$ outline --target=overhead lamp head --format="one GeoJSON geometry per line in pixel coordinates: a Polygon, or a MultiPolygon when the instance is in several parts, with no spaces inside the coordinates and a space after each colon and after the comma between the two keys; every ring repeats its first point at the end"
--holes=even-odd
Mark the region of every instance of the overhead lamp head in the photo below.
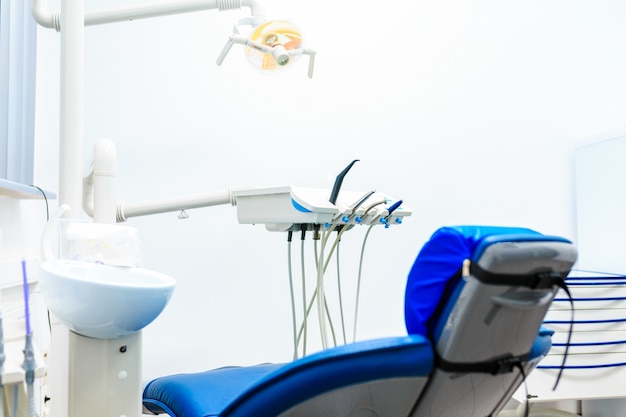
{"type": "Polygon", "coordinates": [[[217,60],[217,64],[221,65],[225,57],[235,43],[245,45],[245,54],[251,64],[262,70],[275,70],[286,67],[297,61],[302,54],[309,55],[309,78],[312,78],[315,51],[302,48],[302,35],[299,29],[292,22],[285,20],[266,20],[259,24],[257,18],[246,18],[241,20],[235,25],[233,33],[223,49],[217,60]],[[240,25],[251,25],[252,29],[247,37],[240,34],[240,25]]]}
{"type": "Polygon", "coordinates": [[[251,64],[262,70],[274,70],[288,66],[297,60],[301,54],[290,56],[290,51],[294,52],[302,48],[302,36],[300,30],[291,22],[284,20],[272,20],[264,23],[255,28],[252,32],[249,37],[250,42],[246,48],[246,55],[251,64]],[[258,48],[257,44],[263,45],[263,49],[258,48]],[[265,48],[271,48],[271,54],[267,49],[265,48]]]}

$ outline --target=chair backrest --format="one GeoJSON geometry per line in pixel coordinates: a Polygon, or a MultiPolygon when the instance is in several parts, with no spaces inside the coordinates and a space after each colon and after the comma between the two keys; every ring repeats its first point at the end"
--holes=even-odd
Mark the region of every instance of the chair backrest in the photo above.
{"type": "Polygon", "coordinates": [[[551,332],[539,328],[556,292],[576,260],[577,252],[571,242],[562,238],[542,235],[529,229],[471,226],[441,228],[437,231],[419,254],[409,276],[406,293],[405,315],[408,332],[420,331],[429,334],[435,348],[435,368],[412,416],[483,417],[493,415],[504,405],[522,381],[525,374],[532,370],[549,349],[551,332]],[[428,303],[432,298],[440,301],[428,303]]]}

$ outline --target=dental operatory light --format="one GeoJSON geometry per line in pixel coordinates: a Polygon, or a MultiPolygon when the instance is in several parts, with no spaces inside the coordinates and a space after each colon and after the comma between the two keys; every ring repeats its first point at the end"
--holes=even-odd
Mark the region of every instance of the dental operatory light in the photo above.
{"type": "Polygon", "coordinates": [[[298,60],[301,55],[309,55],[308,77],[312,78],[314,65],[315,51],[303,48],[302,43],[302,35],[298,27],[288,20],[267,20],[254,17],[247,17],[239,20],[235,25],[232,34],[217,59],[217,64],[221,65],[230,50],[234,44],[240,44],[245,46],[245,54],[251,64],[261,70],[270,71],[285,68],[298,60]],[[250,26],[249,35],[243,35],[241,29],[245,26],[250,26]]]}

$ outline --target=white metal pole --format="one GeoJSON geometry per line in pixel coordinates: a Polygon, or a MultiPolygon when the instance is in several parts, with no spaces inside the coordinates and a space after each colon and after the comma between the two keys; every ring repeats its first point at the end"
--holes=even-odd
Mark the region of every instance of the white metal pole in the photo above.
{"type": "Polygon", "coordinates": [[[68,216],[74,218],[80,217],[82,202],[82,184],[83,126],[84,53],[84,5],[83,0],[63,0],[61,4],[61,69],[60,92],[60,169],[59,204],[68,204],[71,210],[68,216]]]}
{"type": "MultiPolygon", "coordinates": [[[[79,218],[82,207],[82,165],[83,141],[83,95],[84,73],[84,0],[61,0],[61,22],[60,117],[60,156],[58,205],[67,204],[71,208],[66,217],[79,218]]],[[[51,350],[51,358],[49,380],[51,403],[51,417],[68,417],[69,357],[69,330],[55,320],[52,327],[51,350]]]]}

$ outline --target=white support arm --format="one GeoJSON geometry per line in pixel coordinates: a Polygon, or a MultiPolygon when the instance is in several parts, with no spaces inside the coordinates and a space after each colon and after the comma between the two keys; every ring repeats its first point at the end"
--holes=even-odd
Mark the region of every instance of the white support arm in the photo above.
{"type": "MultiPolygon", "coordinates": [[[[147,18],[216,9],[221,11],[239,9],[245,7],[250,8],[252,16],[263,16],[262,8],[257,0],[182,0],[174,1],[170,0],[144,4],[130,5],[87,12],[85,14],[85,26],[147,18]]],[[[32,0],[32,13],[36,21],[42,26],[60,31],[60,11],[48,11],[47,0],[32,0]]]]}
{"type": "Polygon", "coordinates": [[[225,190],[227,191],[203,193],[166,199],[159,199],[142,202],[127,204],[123,202],[118,203],[117,212],[117,222],[125,222],[127,218],[182,210],[220,205],[230,204],[236,206],[236,201],[231,194],[231,190],[225,190]]]}
{"type": "MultiPolygon", "coordinates": [[[[128,218],[161,213],[178,211],[182,210],[220,205],[230,204],[236,207],[236,200],[232,193],[232,188],[224,191],[211,192],[168,198],[157,199],[140,202],[136,202],[130,203],[120,202],[116,204],[116,222],[125,222],[128,218]]],[[[94,217],[94,171],[83,178],[83,209],[88,216],[94,217]]]]}

